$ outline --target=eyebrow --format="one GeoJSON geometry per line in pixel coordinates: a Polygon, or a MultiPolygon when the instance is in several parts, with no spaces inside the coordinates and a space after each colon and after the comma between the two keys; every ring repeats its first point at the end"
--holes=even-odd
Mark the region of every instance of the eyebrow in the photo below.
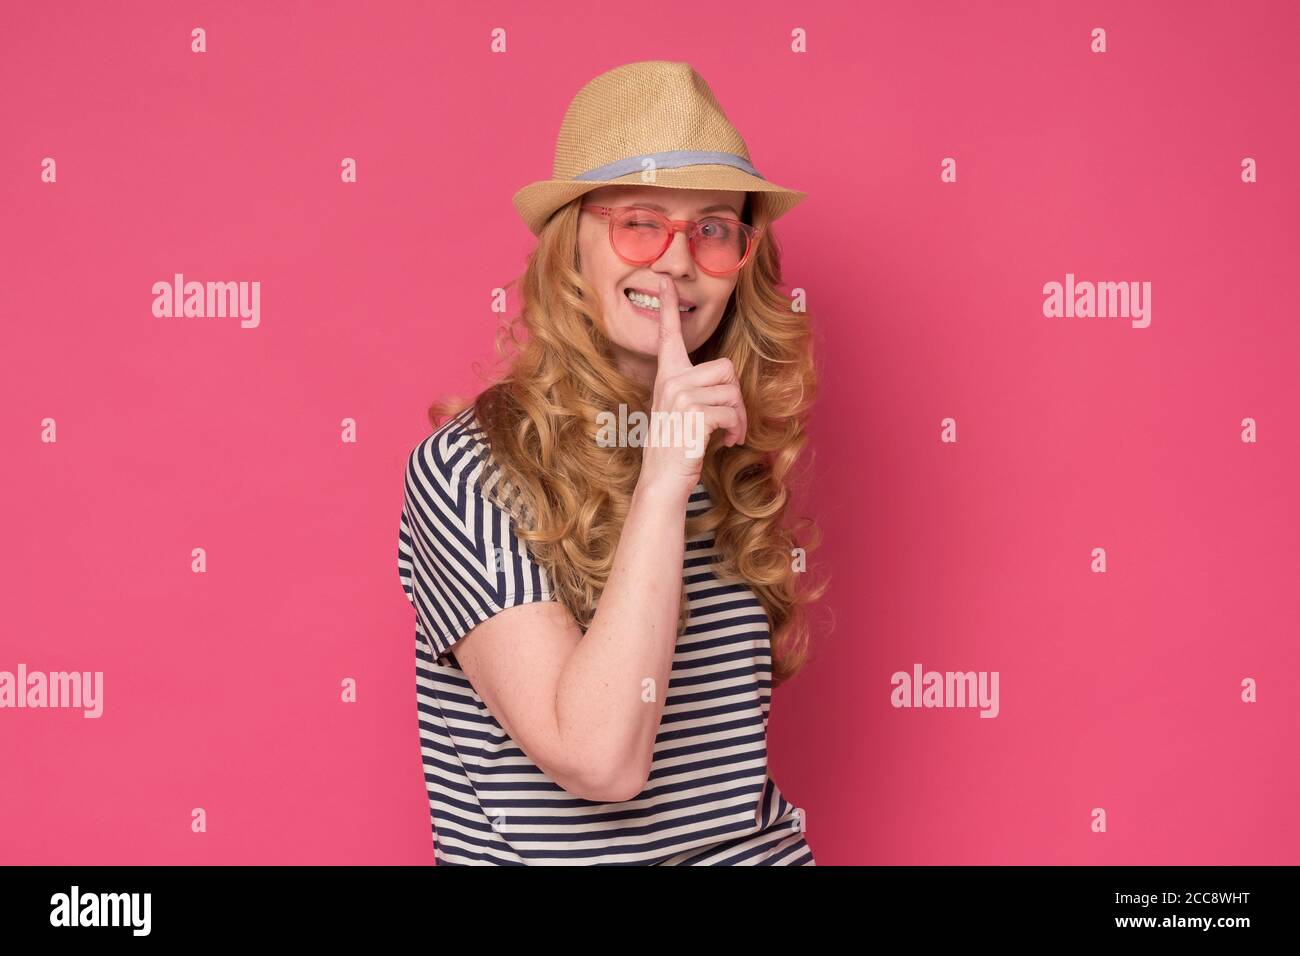
{"type": "MultiPolygon", "coordinates": [[[[727,211],[738,217],[740,213],[736,211],[734,207],[724,204],[716,204],[697,210],[697,214],[702,214],[717,211],[727,211]]],[[[667,209],[663,206],[652,202],[630,201],[631,204],[636,206],[653,209],[662,213],[667,213],[667,209]]]]}

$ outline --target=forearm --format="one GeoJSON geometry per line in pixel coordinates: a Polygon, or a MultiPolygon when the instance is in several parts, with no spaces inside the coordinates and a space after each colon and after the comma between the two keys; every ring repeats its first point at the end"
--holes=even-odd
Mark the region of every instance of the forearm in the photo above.
{"type": "Polygon", "coordinates": [[[588,755],[583,763],[601,769],[611,782],[632,779],[648,770],[663,709],[675,650],[681,597],[686,501],[674,490],[662,490],[638,484],[619,538],[610,574],[590,626],[565,665],[557,684],[556,715],[558,731],[568,752],[588,755]],[[651,681],[649,694],[645,690],[645,681],[651,681]]]}

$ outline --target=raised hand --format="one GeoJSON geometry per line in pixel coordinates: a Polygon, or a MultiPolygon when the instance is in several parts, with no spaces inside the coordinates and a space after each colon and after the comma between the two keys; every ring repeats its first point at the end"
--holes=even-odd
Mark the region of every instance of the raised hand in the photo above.
{"type": "Polygon", "coordinates": [[[701,476],[704,451],[714,430],[725,430],[724,444],[730,446],[743,443],[747,429],[746,411],[734,367],[729,359],[723,358],[692,366],[682,334],[677,292],[673,279],[662,277],[658,294],[661,308],[657,371],[653,390],[650,428],[643,454],[640,482],[645,485],[669,489],[682,498],[683,506],[701,476]]]}

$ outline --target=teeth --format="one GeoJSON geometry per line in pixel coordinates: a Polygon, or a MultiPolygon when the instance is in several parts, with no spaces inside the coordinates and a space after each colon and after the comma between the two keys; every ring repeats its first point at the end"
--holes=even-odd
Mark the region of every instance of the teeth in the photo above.
{"type": "MultiPolygon", "coordinates": [[[[627,296],[636,304],[643,307],[654,309],[660,309],[661,305],[660,300],[654,296],[647,296],[631,290],[627,290],[627,296]]],[[[695,307],[678,305],[679,312],[686,312],[690,311],[695,307]]]]}

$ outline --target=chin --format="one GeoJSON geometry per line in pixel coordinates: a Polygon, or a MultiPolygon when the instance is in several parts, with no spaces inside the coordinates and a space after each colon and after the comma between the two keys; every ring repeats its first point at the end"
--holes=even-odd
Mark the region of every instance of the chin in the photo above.
{"type": "MultiPolygon", "coordinates": [[[[637,338],[634,350],[643,356],[657,360],[659,347],[657,332],[656,334],[649,336],[642,336],[637,338]]],[[[691,348],[688,342],[687,346],[688,352],[691,348]]]]}

